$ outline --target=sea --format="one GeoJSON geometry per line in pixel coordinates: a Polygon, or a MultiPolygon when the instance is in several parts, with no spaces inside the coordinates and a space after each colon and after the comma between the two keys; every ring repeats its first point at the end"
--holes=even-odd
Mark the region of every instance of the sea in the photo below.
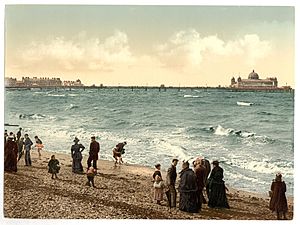
{"type": "MultiPolygon", "coordinates": [[[[126,163],[148,166],[154,169],[154,164],[161,163],[163,172],[167,170],[173,158],[178,158],[181,162],[188,159],[190,163],[197,157],[204,157],[211,161],[218,160],[224,171],[224,180],[227,185],[241,190],[259,193],[266,195],[274,178],[276,173],[281,172],[287,185],[287,196],[293,196],[294,188],[294,92],[232,92],[227,90],[213,89],[166,89],[166,91],[157,89],[146,89],[105,88],[101,89],[58,89],[4,90],[4,123],[17,126],[5,126],[6,130],[16,133],[19,127],[23,127],[23,134],[27,132],[33,141],[36,134],[45,144],[45,150],[53,152],[70,154],[71,146],[75,137],[79,138],[81,143],[86,147],[83,154],[88,154],[91,135],[95,136],[101,145],[100,159],[112,160],[112,149],[117,143],[127,141],[123,158],[126,163]],[[237,102],[253,103],[248,105],[238,105],[237,102]]],[[[179,162],[178,172],[182,168],[179,162]]]]}

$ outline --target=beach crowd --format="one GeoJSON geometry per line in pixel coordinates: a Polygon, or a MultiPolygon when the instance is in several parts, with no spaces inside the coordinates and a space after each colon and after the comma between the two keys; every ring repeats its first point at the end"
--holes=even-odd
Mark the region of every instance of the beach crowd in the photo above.
{"type": "MultiPolygon", "coordinates": [[[[182,211],[193,213],[201,213],[202,204],[206,204],[211,208],[230,208],[226,194],[227,188],[224,181],[224,172],[219,161],[215,160],[211,163],[204,157],[196,157],[192,162],[191,167],[189,161],[182,161],[182,166],[181,171],[177,174],[176,168],[178,164],[179,160],[175,158],[171,160],[171,164],[164,180],[161,171],[161,166],[159,163],[155,165],[155,170],[151,178],[153,186],[153,199],[156,204],[161,205],[165,195],[166,196],[168,208],[171,210],[178,207],[182,211]],[[179,193],[179,201],[176,200],[179,193]]],[[[32,164],[30,152],[34,146],[38,152],[39,160],[41,160],[41,153],[44,147],[43,143],[39,137],[35,135],[35,146],[27,133],[22,136],[22,128],[19,129],[16,135],[12,132],[8,133],[5,129],[4,138],[4,168],[5,172],[17,172],[17,166],[18,162],[24,154],[25,162],[25,166],[31,166],[32,164]]],[[[87,180],[85,185],[95,187],[95,183],[94,179],[98,172],[97,162],[100,149],[100,144],[96,141],[96,137],[92,135],[89,150],[89,156],[87,162],[86,172],[84,172],[82,161],[83,157],[82,152],[86,149],[75,136],[74,143],[71,147],[72,169],[72,173],[86,174],[87,180]]],[[[285,194],[286,190],[286,183],[282,180],[282,176],[279,172],[275,177],[271,184],[269,209],[277,214],[277,219],[287,219],[286,214],[288,210],[287,201],[285,194]]],[[[112,150],[112,155],[115,167],[123,163],[122,156],[126,153],[124,148],[127,143],[125,141],[117,144],[112,150]]],[[[53,154],[48,163],[48,172],[52,175],[51,179],[58,179],[57,175],[60,170],[59,160],[53,154]]]]}

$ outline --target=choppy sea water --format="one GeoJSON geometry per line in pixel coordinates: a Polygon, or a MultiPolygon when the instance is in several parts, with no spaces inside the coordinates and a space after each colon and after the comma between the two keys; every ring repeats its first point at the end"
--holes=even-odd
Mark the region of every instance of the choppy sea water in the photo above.
{"type": "MultiPolygon", "coordinates": [[[[86,146],[85,154],[87,154],[91,135],[95,135],[101,145],[100,158],[112,160],[112,149],[116,143],[126,140],[127,144],[124,162],[154,167],[156,163],[162,164],[162,170],[166,170],[173,156],[185,160],[200,156],[204,156],[210,160],[218,159],[224,170],[224,180],[230,186],[244,190],[265,193],[270,189],[271,182],[277,172],[281,172],[288,188],[287,195],[293,195],[294,175],[294,93],[238,92],[211,90],[169,89],[160,92],[156,89],[137,89],[133,91],[129,89],[108,89],[40,90],[11,90],[5,89],[5,123],[17,124],[33,138],[37,134],[43,141],[48,151],[69,153],[75,135],[79,138],[82,144],[86,146]],[[237,105],[237,101],[252,102],[252,106],[243,106],[237,105]]],[[[5,126],[8,131],[17,132],[18,127],[5,126]]]]}

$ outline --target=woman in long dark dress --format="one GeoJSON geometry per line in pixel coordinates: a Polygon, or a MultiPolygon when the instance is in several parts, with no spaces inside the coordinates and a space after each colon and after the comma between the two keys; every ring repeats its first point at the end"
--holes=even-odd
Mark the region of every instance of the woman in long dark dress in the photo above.
{"type": "Polygon", "coordinates": [[[273,180],[271,187],[271,196],[270,203],[269,207],[272,212],[276,212],[278,220],[282,218],[281,215],[283,215],[283,219],[287,219],[286,216],[286,214],[288,210],[286,195],[285,196],[286,189],[286,185],[284,181],[282,181],[282,175],[279,173],[280,174],[276,174],[276,176],[275,180],[273,180]]]}
{"type": "Polygon", "coordinates": [[[199,206],[198,192],[197,185],[197,178],[193,170],[189,168],[189,163],[185,161],[182,165],[182,171],[178,174],[180,174],[179,193],[180,193],[179,206],[179,210],[187,212],[195,213],[199,212],[200,207],[199,206]]]}
{"type": "Polygon", "coordinates": [[[223,180],[223,169],[219,166],[219,162],[217,161],[213,161],[213,168],[211,172],[211,174],[208,180],[208,196],[209,200],[208,202],[208,206],[212,208],[216,207],[221,208],[229,208],[229,206],[226,195],[226,190],[225,183],[223,180]]]}
{"type": "Polygon", "coordinates": [[[18,151],[18,147],[13,138],[13,136],[8,136],[8,139],[5,144],[4,155],[4,170],[7,172],[17,172],[17,161],[18,151]]]}
{"type": "Polygon", "coordinates": [[[82,151],[86,148],[83,145],[78,143],[79,141],[79,140],[76,136],[74,140],[75,144],[71,146],[71,155],[73,160],[72,161],[72,172],[77,173],[82,173],[83,171],[83,167],[81,162],[83,157],[82,156],[82,151]]]}

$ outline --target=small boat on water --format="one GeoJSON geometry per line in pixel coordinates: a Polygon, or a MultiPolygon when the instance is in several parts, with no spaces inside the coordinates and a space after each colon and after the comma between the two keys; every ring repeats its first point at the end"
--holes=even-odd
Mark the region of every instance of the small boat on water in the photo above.
{"type": "Polygon", "coordinates": [[[244,106],[250,106],[254,104],[250,102],[245,102],[239,101],[238,100],[237,105],[244,106]]]}

